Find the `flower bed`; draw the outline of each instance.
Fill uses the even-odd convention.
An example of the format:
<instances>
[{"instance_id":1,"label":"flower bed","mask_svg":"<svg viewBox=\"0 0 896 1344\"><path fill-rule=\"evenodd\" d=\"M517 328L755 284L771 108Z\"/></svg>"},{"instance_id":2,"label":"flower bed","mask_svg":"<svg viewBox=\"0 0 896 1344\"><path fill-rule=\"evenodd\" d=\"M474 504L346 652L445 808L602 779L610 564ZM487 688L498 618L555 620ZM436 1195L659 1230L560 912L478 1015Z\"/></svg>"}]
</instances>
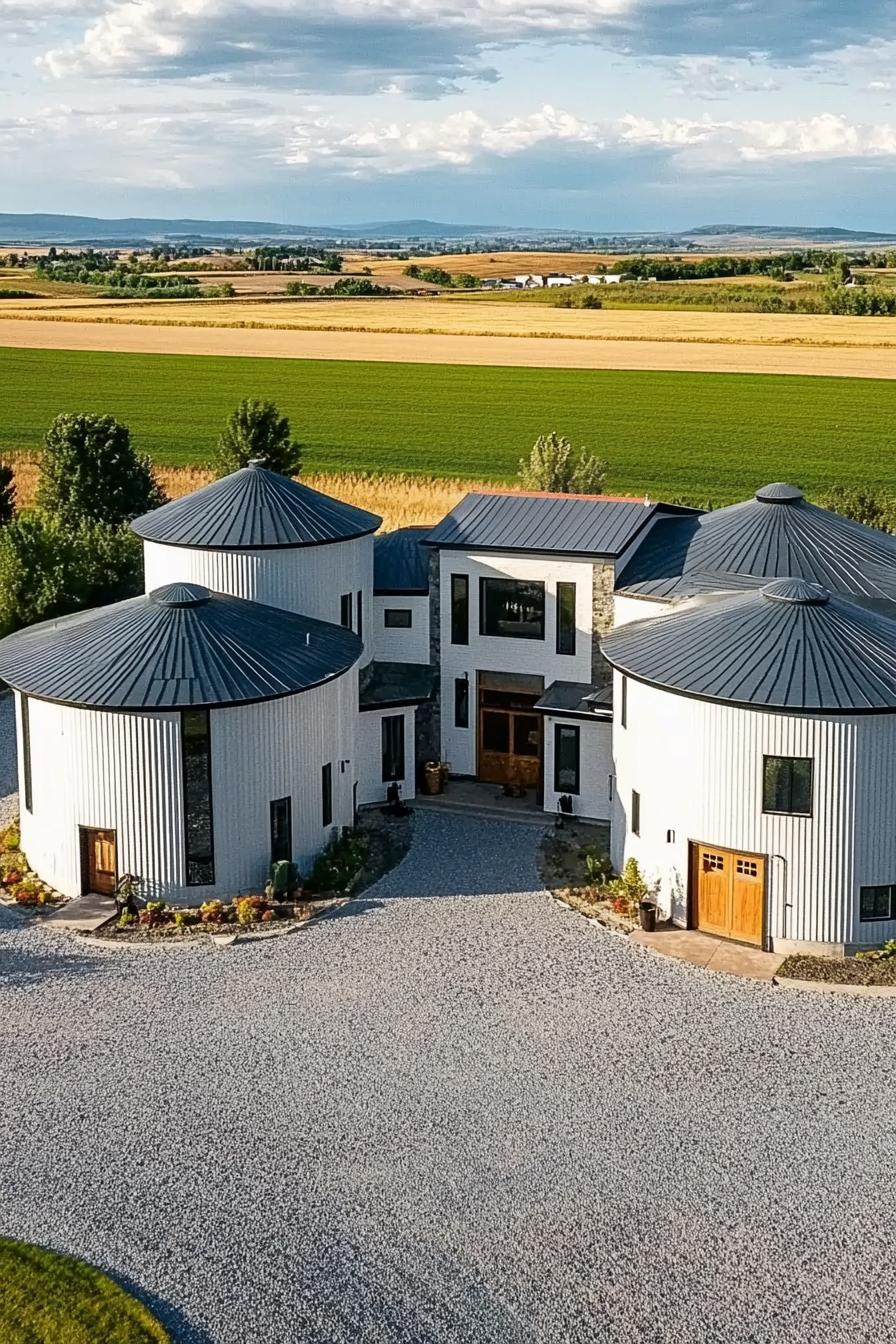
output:
<instances>
[{"instance_id":1,"label":"flower bed","mask_svg":"<svg viewBox=\"0 0 896 1344\"><path fill-rule=\"evenodd\" d=\"M30 870L25 856L20 849L20 836L18 824L14 822L0 834L0 900L7 904L36 908L59 905L66 899Z\"/></svg>"},{"instance_id":2,"label":"flower bed","mask_svg":"<svg viewBox=\"0 0 896 1344\"><path fill-rule=\"evenodd\" d=\"M896 986L896 955L882 950L877 953L864 953L848 958L830 958L795 954L787 957L776 974L785 978L864 986Z\"/></svg>"},{"instance_id":3,"label":"flower bed","mask_svg":"<svg viewBox=\"0 0 896 1344\"><path fill-rule=\"evenodd\" d=\"M640 901L653 895L651 889L643 879L635 861L629 859L622 874L614 876L609 857L594 843L594 829L575 822L566 822L563 829L546 833L539 855L539 868L542 881L554 897L589 917L627 933L639 926L638 907Z\"/></svg>"}]
</instances>

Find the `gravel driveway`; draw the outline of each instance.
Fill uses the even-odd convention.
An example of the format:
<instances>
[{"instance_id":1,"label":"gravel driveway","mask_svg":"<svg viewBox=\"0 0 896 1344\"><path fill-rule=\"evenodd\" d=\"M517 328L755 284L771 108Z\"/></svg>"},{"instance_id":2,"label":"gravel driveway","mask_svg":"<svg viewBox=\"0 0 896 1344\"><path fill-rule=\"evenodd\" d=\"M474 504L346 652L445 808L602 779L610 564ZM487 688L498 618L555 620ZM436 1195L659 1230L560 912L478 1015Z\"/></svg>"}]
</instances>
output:
<instances>
[{"instance_id":1,"label":"gravel driveway","mask_svg":"<svg viewBox=\"0 0 896 1344\"><path fill-rule=\"evenodd\" d=\"M229 1344L665 1344L669 1341L856 1344L891 1337L890 1279L896 1223L890 1180L896 1161L895 1002L797 993L719 976L652 955L556 906L536 887L534 827L420 812L410 856L360 903L294 937L226 950L103 952L23 924L19 915L0 911L0 1230L83 1254L142 1290L182 1341Z\"/></svg>"}]
</instances>

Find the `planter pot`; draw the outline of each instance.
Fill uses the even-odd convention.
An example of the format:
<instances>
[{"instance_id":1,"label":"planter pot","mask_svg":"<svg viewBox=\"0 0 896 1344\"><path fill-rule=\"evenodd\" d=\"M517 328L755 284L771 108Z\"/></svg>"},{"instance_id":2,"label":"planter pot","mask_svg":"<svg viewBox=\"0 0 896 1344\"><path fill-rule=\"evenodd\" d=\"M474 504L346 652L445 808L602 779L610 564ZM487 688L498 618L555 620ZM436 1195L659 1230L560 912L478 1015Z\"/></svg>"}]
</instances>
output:
<instances>
[{"instance_id":1,"label":"planter pot","mask_svg":"<svg viewBox=\"0 0 896 1344\"><path fill-rule=\"evenodd\" d=\"M430 795L436 795L443 792L445 781L445 774L440 763L430 762L425 765L423 778L424 792Z\"/></svg>"},{"instance_id":2,"label":"planter pot","mask_svg":"<svg viewBox=\"0 0 896 1344\"><path fill-rule=\"evenodd\" d=\"M646 932L652 932L656 930L657 908L655 901L644 900L639 903L639 920L641 929Z\"/></svg>"}]
</instances>

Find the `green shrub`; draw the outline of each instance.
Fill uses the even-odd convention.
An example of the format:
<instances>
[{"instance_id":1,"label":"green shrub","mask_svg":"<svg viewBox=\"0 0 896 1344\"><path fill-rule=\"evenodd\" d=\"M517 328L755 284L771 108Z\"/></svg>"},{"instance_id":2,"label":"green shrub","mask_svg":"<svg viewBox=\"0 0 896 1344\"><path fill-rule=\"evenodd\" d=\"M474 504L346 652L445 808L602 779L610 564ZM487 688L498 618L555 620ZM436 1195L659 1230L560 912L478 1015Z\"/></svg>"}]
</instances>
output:
<instances>
[{"instance_id":1,"label":"green shrub","mask_svg":"<svg viewBox=\"0 0 896 1344\"><path fill-rule=\"evenodd\" d=\"M345 891L363 867L367 854L367 842L358 832L349 832L330 842L315 862L307 885L310 890L318 892L329 891Z\"/></svg>"}]
</instances>

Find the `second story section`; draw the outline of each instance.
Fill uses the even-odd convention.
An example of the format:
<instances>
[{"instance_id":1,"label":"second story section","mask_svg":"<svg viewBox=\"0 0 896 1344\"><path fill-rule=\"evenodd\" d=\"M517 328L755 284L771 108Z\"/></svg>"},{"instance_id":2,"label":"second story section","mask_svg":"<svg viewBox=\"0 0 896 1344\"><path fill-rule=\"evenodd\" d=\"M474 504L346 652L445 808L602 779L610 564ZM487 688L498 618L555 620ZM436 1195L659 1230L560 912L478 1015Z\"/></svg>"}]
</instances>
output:
<instances>
[{"instance_id":1,"label":"second story section","mask_svg":"<svg viewBox=\"0 0 896 1344\"><path fill-rule=\"evenodd\" d=\"M549 494L483 492L470 494L426 537L427 544L438 548L438 628L433 630L433 661L440 663L443 671L505 671L542 677L546 686L555 680L591 683L598 677L600 636L612 627L616 571L656 518L659 506L637 500Z\"/></svg>"},{"instance_id":2,"label":"second story section","mask_svg":"<svg viewBox=\"0 0 896 1344\"><path fill-rule=\"evenodd\" d=\"M430 528L412 526L377 534L374 545L373 615L373 634L375 657L384 662L430 664L430 566L433 550L422 543Z\"/></svg>"}]
</instances>

